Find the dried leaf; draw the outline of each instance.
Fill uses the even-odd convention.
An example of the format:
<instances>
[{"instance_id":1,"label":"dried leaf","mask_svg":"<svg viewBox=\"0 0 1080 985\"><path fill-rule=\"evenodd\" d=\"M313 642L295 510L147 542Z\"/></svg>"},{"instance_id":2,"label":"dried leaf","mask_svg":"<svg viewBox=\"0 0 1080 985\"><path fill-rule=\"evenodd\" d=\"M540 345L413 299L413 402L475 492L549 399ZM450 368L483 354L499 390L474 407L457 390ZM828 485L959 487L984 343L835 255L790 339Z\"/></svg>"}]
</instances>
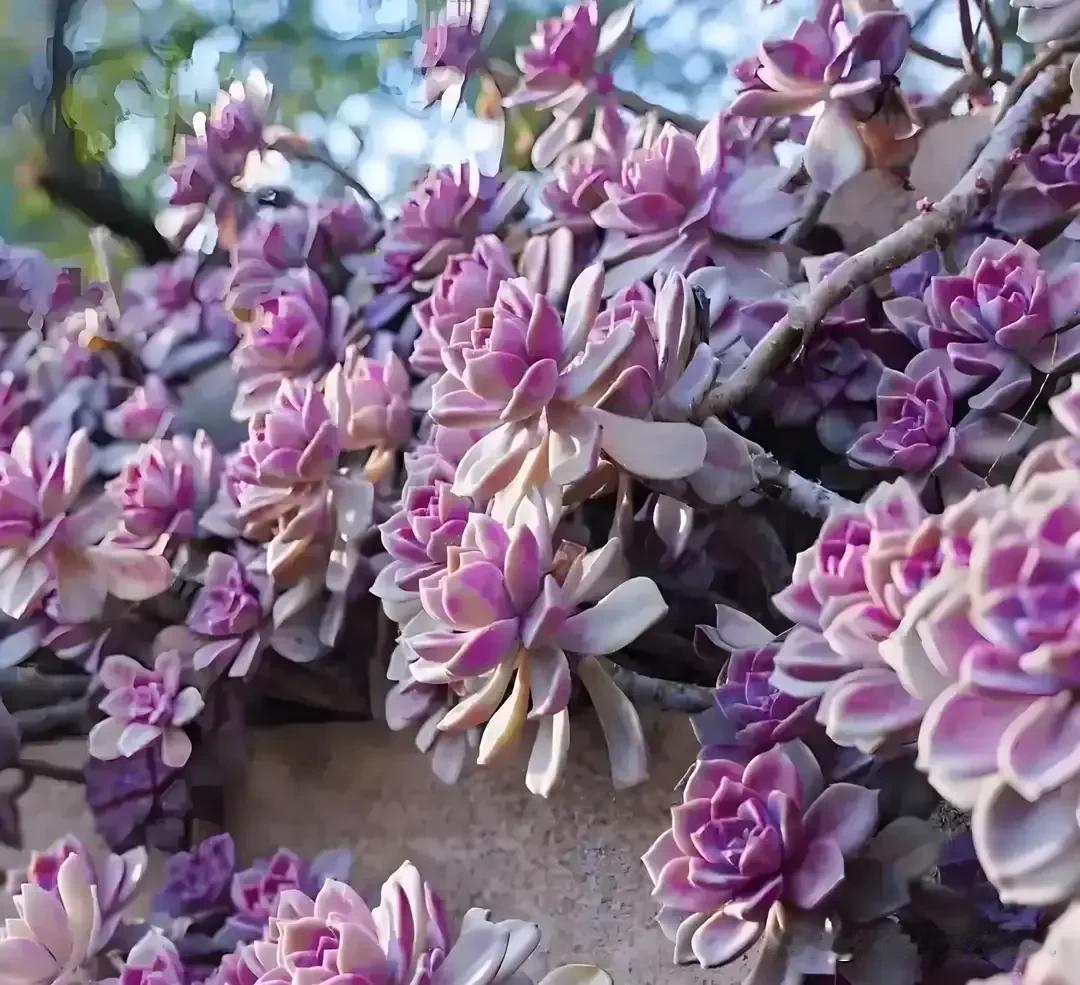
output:
<instances>
[{"instance_id":1,"label":"dried leaf","mask_svg":"<svg viewBox=\"0 0 1080 985\"><path fill-rule=\"evenodd\" d=\"M974 113L969 115L953 117L930 126L919 135L919 148L910 170L910 180L916 199L924 197L935 203L949 192L969 167L992 128L992 119L986 114Z\"/></svg>"}]
</instances>

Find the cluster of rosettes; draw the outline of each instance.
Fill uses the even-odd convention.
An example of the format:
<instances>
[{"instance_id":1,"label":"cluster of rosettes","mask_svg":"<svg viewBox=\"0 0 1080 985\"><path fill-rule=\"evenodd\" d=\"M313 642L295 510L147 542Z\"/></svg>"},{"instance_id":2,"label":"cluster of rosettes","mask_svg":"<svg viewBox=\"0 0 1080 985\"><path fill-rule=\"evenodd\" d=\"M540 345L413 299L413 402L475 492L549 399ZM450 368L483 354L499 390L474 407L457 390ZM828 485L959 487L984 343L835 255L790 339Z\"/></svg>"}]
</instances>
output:
<instances>
[{"instance_id":1,"label":"cluster of rosettes","mask_svg":"<svg viewBox=\"0 0 1080 985\"><path fill-rule=\"evenodd\" d=\"M771 683L795 698L820 698L818 717L836 742L873 752L886 744L918 740L918 764L945 799L973 813L973 831L980 862L1005 901L1042 906L1070 897L1080 886L1080 825L1077 821L1080 768L1074 735L1078 608L1077 577L1079 528L1080 388L1075 384L1050 402L1056 418L1069 434L1033 448L1010 485L976 490L938 515L927 515L905 481L879 487L862 506L836 513L827 520L815 546L799 557L792 586L775 599L778 607L797 623L777 653Z\"/></svg>"},{"instance_id":2,"label":"cluster of rosettes","mask_svg":"<svg viewBox=\"0 0 1080 985\"><path fill-rule=\"evenodd\" d=\"M190 985L256 985L331 985L338 982L376 982L389 985L529 985L520 969L541 941L537 925L517 920L492 921L488 910L470 908L456 931L449 921L444 903L411 863L405 862L381 887L378 905L372 908L345 881L351 861L347 852L326 852L309 865L287 850L238 872L231 837L220 834L168 861L165 885L156 898L153 923L136 921L129 909L146 865L145 850L110 857L99 869L79 841L69 836L33 858L13 902L19 918L9 919L0 933L0 974L13 985ZM569 985L586 980L600 985L611 980L594 966L574 965L552 971L540 985Z\"/></svg>"}]
</instances>

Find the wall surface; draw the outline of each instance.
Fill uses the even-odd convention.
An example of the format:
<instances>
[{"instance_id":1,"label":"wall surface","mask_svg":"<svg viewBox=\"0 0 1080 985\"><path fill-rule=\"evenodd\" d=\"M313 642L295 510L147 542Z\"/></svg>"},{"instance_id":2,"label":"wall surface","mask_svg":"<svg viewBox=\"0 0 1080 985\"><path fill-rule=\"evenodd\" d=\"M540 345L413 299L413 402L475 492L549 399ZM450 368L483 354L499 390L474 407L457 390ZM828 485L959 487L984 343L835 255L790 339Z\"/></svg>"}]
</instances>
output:
<instances>
[{"instance_id":1,"label":"wall surface","mask_svg":"<svg viewBox=\"0 0 1080 985\"><path fill-rule=\"evenodd\" d=\"M526 969L538 977L555 964L590 960L609 969L617 985L738 985L747 971L742 962L722 972L672 967L670 946L654 923L650 883L638 858L663 828L676 785L694 756L694 742L683 717L659 718L645 724L653 758L651 782L618 794L610 788L600 732L587 713L575 718L567 776L548 802L530 795L523 785L523 766L475 769L450 789L435 779L407 734L391 734L379 723L292 726L262 731L253 736L251 767L244 788L231 792L228 823L245 862L284 845L308 856L328 847L348 846L355 854L353 882L367 897L403 859L411 859L442 893L456 916L473 904L489 906L495 915L537 920L543 928L543 943ZM85 836L90 831L79 791L41 780L25 798L27 848L43 847L68 829ZM53 756L77 763L80 750L74 743ZM15 865L19 854L0 850L0 865Z\"/></svg>"}]
</instances>

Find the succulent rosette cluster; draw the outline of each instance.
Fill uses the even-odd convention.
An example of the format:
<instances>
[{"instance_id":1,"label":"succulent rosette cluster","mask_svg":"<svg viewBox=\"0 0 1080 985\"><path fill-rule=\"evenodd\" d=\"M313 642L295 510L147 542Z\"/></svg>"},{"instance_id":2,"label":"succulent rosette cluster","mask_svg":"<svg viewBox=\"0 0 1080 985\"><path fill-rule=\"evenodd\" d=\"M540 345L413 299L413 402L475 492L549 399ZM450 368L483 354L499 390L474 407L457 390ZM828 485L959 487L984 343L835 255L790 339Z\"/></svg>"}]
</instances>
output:
<instances>
[{"instance_id":1,"label":"succulent rosette cluster","mask_svg":"<svg viewBox=\"0 0 1080 985\"><path fill-rule=\"evenodd\" d=\"M650 314L617 300L600 312L601 269L588 267L573 285L564 318L524 277L503 283L492 307L478 310L473 318L455 326L443 357L449 370L435 385L431 418L443 426L491 428L464 456L456 469L455 492L485 498L501 492L513 502L527 484L565 486L586 477L597 466L601 451L633 474L668 480L690 475L703 465L705 452L704 433L693 425L649 420L652 404L678 385L691 359L696 314L689 285L677 276L670 277Z\"/></svg>"},{"instance_id":2,"label":"succulent rosette cluster","mask_svg":"<svg viewBox=\"0 0 1080 985\"><path fill-rule=\"evenodd\" d=\"M789 40L763 42L756 56L739 66L736 74L745 86L731 107L731 113L753 117L811 116L813 120L806 137L803 164L815 185L830 193L866 167L870 155L859 126L880 110L884 94L897 85L896 75L907 51L912 26L906 14L894 9L873 9L861 16L853 29L848 25L842 3L822 2L815 20L801 20Z\"/></svg>"},{"instance_id":3,"label":"succulent rosette cluster","mask_svg":"<svg viewBox=\"0 0 1080 985\"><path fill-rule=\"evenodd\" d=\"M696 138L667 122L622 159L620 175L604 184L605 198L592 213L593 222L608 234L602 252L609 267L607 291L618 290L658 270L688 273L703 266L723 266L755 279L763 272L783 278L787 267L769 239L795 221L803 209L801 196L784 190L788 170L748 148L739 123L724 113L713 116Z\"/></svg>"},{"instance_id":4,"label":"succulent rosette cluster","mask_svg":"<svg viewBox=\"0 0 1080 985\"><path fill-rule=\"evenodd\" d=\"M933 276L922 299L902 297L885 303L886 315L920 350L906 371L916 378L929 369L942 368L956 397L965 396L971 408L987 411L1006 411L1021 401L1032 386L1032 372L1056 373L1074 363L1080 350L1080 331L1074 323L1080 310L1080 263L1066 263L1053 270L1045 269L1039 253L1029 245L990 238L975 248L960 274Z\"/></svg>"},{"instance_id":5,"label":"succulent rosette cluster","mask_svg":"<svg viewBox=\"0 0 1080 985\"><path fill-rule=\"evenodd\" d=\"M662 906L657 919L666 936L675 943L674 961L711 967L729 963L749 949L762 934L773 907L810 912L828 906L844 882L847 860L868 841L878 824L877 792L845 782L824 786L819 765L804 745L795 742L761 753L745 764L721 759L697 762L685 785L681 803L672 809L672 827L660 836L642 859L655 886L652 897Z\"/></svg>"}]
</instances>

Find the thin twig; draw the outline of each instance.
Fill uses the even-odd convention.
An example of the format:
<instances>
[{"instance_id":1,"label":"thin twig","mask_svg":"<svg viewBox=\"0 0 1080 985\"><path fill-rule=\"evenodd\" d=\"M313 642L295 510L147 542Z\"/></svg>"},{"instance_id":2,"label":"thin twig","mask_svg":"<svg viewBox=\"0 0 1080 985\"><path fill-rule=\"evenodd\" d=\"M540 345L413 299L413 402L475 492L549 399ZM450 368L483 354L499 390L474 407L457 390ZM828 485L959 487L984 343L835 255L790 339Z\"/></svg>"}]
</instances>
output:
<instances>
[{"instance_id":1,"label":"thin twig","mask_svg":"<svg viewBox=\"0 0 1080 985\"><path fill-rule=\"evenodd\" d=\"M800 246L808 235L816 226L829 198L829 193L821 190L815 190L809 194L806 209L802 217L786 231L781 240L785 245Z\"/></svg>"},{"instance_id":2,"label":"thin twig","mask_svg":"<svg viewBox=\"0 0 1080 985\"><path fill-rule=\"evenodd\" d=\"M268 145L270 149L278 151L285 157L304 162L317 164L327 169L337 176L349 187L356 191L372 209L375 219L382 222L383 214L381 206L364 185L346 169L339 165L330 158L322 154L312 145L303 146L291 140L277 140Z\"/></svg>"},{"instance_id":3,"label":"thin twig","mask_svg":"<svg viewBox=\"0 0 1080 985\"><path fill-rule=\"evenodd\" d=\"M958 56L949 55L913 39L908 43L909 51L922 58L943 66L959 70L965 70L964 60Z\"/></svg>"},{"instance_id":4,"label":"thin twig","mask_svg":"<svg viewBox=\"0 0 1080 985\"><path fill-rule=\"evenodd\" d=\"M708 393L694 415L699 420L722 415L746 400L768 376L798 351L825 315L857 289L922 254L938 241L954 236L999 191L1015 166L1015 149L1026 150L1037 135L1042 116L1061 102L1068 85L1068 69L1054 65L1032 83L993 131L973 165L943 199L873 245L846 259L787 312L754 348L729 379Z\"/></svg>"},{"instance_id":5,"label":"thin twig","mask_svg":"<svg viewBox=\"0 0 1080 985\"><path fill-rule=\"evenodd\" d=\"M41 777L62 782L83 785L85 784L85 778L81 769L66 767L43 761L23 758L18 760L14 767L33 777Z\"/></svg>"},{"instance_id":6,"label":"thin twig","mask_svg":"<svg viewBox=\"0 0 1080 985\"><path fill-rule=\"evenodd\" d=\"M647 100L630 90L616 89L615 93L621 105L625 108L642 116L652 113L662 120L669 121L687 132L698 133L706 126L703 121L689 114L681 113Z\"/></svg>"},{"instance_id":7,"label":"thin twig","mask_svg":"<svg viewBox=\"0 0 1080 985\"><path fill-rule=\"evenodd\" d=\"M983 76L983 66L978 49L978 44L972 24L969 0L958 0L958 8L962 37L964 48L963 63L968 73L979 76Z\"/></svg>"},{"instance_id":8,"label":"thin twig","mask_svg":"<svg viewBox=\"0 0 1080 985\"><path fill-rule=\"evenodd\" d=\"M993 14L990 0L978 0L984 25L990 38L991 45L990 56L990 73L996 73L1001 71L1003 46L1000 28Z\"/></svg>"},{"instance_id":9,"label":"thin twig","mask_svg":"<svg viewBox=\"0 0 1080 985\"><path fill-rule=\"evenodd\" d=\"M635 703L654 704L666 710L697 714L714 706L713 690L703 686L655 678L637 673L610 661L602 661L617 686Z\"/></svg>"}]
</instances>

